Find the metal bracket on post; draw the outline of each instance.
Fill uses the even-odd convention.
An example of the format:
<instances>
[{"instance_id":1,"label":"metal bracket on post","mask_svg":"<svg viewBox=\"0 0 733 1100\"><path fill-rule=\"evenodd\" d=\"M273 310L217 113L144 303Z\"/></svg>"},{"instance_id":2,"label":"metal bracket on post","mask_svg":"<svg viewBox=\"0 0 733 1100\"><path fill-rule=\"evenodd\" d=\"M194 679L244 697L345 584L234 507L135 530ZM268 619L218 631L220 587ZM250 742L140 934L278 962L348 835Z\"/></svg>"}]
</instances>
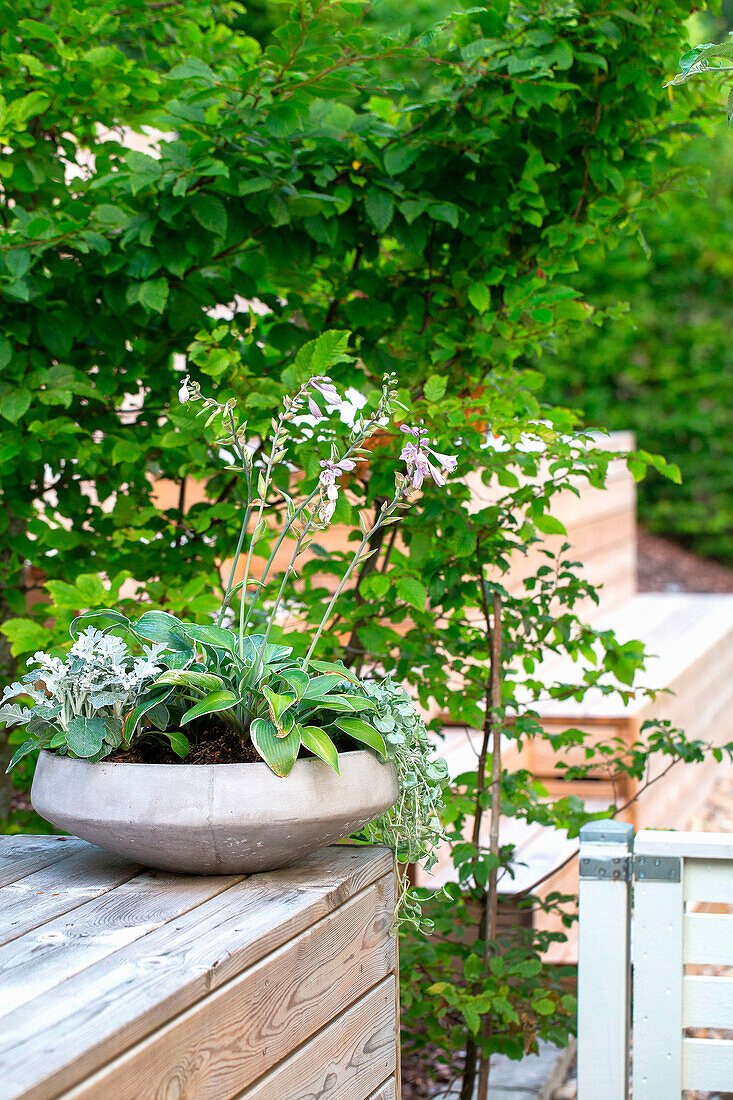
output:
<instances>
[{"instance_id":1,"label":"metal bracket on post","mask_svg":"<svg viewBox=\"0 0 733 1100\"><path fill-rule=\"evenodd\" d=\"M662 856L636 855L633 861L633 874L636 879L647 881L661 882L680 883L681 879L681 858L672 856Z\"/></svg>"},{"instance_id":2,"label":"metal bracket on post","mask_svg":"<svg viewBox=\"0 0 733 1100\"><path fill-rule=\"evenodd\" d=\"M631 859L629 854L619 855L620 856L595 858L588 856L581 857L579 861L579 873L581 879L590 879L614 881L630 881L631 875Z\"/></svg>"}]
</instances>

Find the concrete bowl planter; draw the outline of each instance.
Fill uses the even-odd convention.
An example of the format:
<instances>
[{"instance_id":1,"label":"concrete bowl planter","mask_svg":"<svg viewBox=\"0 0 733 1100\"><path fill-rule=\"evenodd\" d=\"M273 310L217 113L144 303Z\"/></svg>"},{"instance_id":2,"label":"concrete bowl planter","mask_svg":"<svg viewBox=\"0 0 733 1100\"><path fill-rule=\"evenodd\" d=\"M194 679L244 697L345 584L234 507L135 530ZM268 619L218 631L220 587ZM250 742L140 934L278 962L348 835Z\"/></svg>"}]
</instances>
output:
<instances>
[{"instance_id":1,"label":"concrete bowl planter","mask_svg":"<svg viewBox=\"0 0 733 1100\"><path fill-rule=\"evenodd\" d=\"M339 753L341 776L317 758L298 758L289 777L279 778L263 763L180 765L93 762L41 751L31 791L32 806L44 819L76 836L133 861L168 871L207 874L251 873L277 869L296 862L305 855L356 831L390 807L399 795L395 766L381 763L369 750Z\"/></svg>"}]
</instances>

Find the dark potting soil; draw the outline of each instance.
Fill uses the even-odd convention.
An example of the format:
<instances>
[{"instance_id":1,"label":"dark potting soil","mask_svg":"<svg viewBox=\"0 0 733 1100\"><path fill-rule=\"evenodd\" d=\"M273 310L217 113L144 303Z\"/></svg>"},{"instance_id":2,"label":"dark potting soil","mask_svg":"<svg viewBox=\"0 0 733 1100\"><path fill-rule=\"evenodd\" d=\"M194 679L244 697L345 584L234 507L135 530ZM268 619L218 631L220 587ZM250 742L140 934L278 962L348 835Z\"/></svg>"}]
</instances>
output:
<instances>
[{"instance_id":1,"label":"dark potting soil","mask_svg":"<svg viewBox=\"0 0 733 1100\"><path fill-rule=\"evenodd\" d=\"M186 733L191 745L190 753L183 759L176 755L164 739L156 737L149 737L128 751L118 750L107 758L107 762L141 763L154 764L193 764L204 765L261 762L261 758L250 743L243 744L234 731L223 727L218 727L199 734Z\"/></svg>"}]
</instances>

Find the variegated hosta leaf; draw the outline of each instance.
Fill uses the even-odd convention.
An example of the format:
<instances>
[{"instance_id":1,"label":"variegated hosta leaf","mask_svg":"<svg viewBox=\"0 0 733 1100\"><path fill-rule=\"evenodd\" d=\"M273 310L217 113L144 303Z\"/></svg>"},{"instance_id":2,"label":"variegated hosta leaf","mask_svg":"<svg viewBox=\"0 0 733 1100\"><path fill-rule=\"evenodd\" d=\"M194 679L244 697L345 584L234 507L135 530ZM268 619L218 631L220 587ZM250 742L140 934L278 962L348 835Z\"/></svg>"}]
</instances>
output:
<instances>
[{"instance_id":1,"label":"variegated hosta leaf","mask_svg":"<svg viewBox=\"0 0 733 1100\"><path fill-rule=\"evenodd\" d=\"M298 728L295 724L286 736L279 736L276 728L270 720L261 718L253 720L250 730L253 745L261 757L276 775L283 777L289 774L296 761L300 747L300 736Z\"/></svg>"}]
</instances>

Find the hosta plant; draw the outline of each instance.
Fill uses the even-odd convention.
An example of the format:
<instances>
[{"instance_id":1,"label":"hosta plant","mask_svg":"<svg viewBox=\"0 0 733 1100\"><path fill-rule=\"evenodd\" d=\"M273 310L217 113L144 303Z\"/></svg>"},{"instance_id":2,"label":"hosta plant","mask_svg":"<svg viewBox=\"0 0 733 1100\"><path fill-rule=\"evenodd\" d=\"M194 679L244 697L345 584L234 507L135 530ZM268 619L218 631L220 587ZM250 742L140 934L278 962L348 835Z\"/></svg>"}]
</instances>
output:
<instances>
[{"instance_id":1,"label":"hosta plant","mask_svg":"<svg viewBox=\"0 0 733 1100\"><path fill-rule=\"evenodd\" d=\"M401 820L420 821L419 832L396 843L411 858L439 833L441 766L430 761L424 728L402 689L360 682L359 676L339 661L319 661L316 653L321 634L354 570L373 553L370 541L379 529L397 523L428 477L440 485L457 460L434 450L425 428L403 425L402 467L395 472L394 493L369 522L362 515L357 545L330 597L321 622L313 630L303 657L278 641L288 581L314 537L332 522L342 485L357 463L369 457L365 445L375 432L383 432L396 406L393 377L386 377L372 415L356 415L343 451L332 442L329 457L319 461L317 480L294 497L294 486L304 486L294 452L323 443L325 414L343 402L329 376L314 375L283 401L265 448L252 446L232 400L223 404L202 395L196 382L182 381L179 400L195 403L217 429L215 447L243 483L243 515L224 597L215 620L193 623L159 610L146 610L135 622L115 609L98 609L79 616L70 626L75 641L66 663L38 654L42 667L5 691L7 699L26 694L34 706L6 714L6 721L28 721L31 736L13 757L14 763L38 746L98 761L113 751L124 761L124 752L154 738L165 738L182 761L195 744L221 730L239 746L242 760L262 759L278 776L288 776L300 754L315 755L339 772L338 750L366 747L395 762L401 780L402 800L380 827L398 837ZM100 663L117 661L99 681L100 691L81 689L81 655L89 650ZM56 678L47 679L47 668L67 678L70 702L62 704L55 696ZM285 539L290 552L287 567L273 578L273 564ZM132 658L130 647L154 643L143 658Z\"/></svg>"}]
</instances>

